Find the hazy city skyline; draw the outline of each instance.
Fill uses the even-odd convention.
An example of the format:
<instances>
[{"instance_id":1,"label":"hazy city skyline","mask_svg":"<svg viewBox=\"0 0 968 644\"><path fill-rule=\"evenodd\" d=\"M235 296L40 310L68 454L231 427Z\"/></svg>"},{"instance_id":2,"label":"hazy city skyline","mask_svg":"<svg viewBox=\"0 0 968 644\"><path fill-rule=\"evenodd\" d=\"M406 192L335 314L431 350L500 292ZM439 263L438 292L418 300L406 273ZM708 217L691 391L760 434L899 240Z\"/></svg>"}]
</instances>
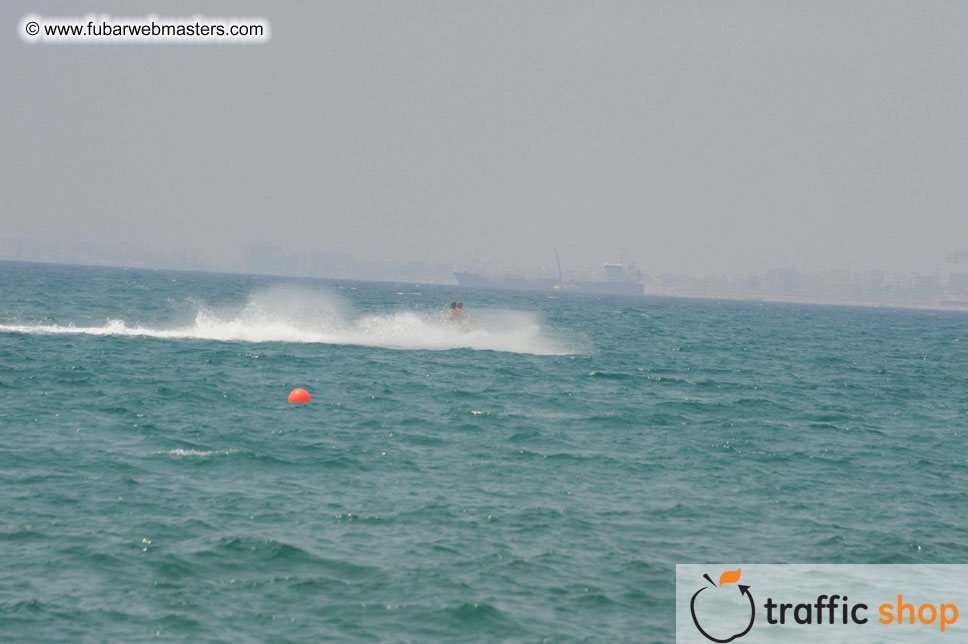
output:
<instances>
[{"instance_id":1,"label":"hazy city skyline","mask_svg":"<svg viewBox=\"0 0 968 644\"><path fill-rule=\"evenodd\" d=\"M952 258L950 271L927 273L888 273L879 269L856 272L835 269L816 272L800 272L795 266L774 268L761 273L692 275L677 273L645 273L628 264L617 279L632 282L640 295L854 305L908 307L968 311L968 252ZM171 270L204 271L344 280L367 280L398 283L455 285L455 265L429 261L399 262L361 259L345 254L336 255L318 252L290 253L270 243L250 244L241 262L212 264L181 251L162 253L143 246L90 242L57 243L0 238L0 262L7 260ZM559 280L556 265L505 265L473 261L469 267L496 280L494 287L575 293L576 281L599 282L616 279L616 274L606 277L603 266L565 266ZM467 288L481 287L480 279L472 279ZM634 294L631 284L620 289L628 295Z\"/></svg>"},{"instance_id":2,"label":"hazy city skyline","mask_svg":"<svg viewBox=\"0 0 968 644\"><path fill-rule=\"evenodd\" d=\"M1 103L5 192L0 202L3 237L67 243L132 244L221 266L244 262L247 246L268 242L291 254L318 252L395 263L550 265L555 247L570 266L592 266L623 256L648 273L741 274L794 266L803 271L882 269L888 273L957 271L945 258L968 247L968 124L968 89L962 80L968 55L968 5L855 2L770 5L730 3L314 3L262 6L256 3L141 3L119 2L33 4L15 1L0 8L9 35L0 40L5 101ZM258 15L272 22L272 40L259 46L26 45L14 33L20 16L34 11L46 15Z\"/></svg>"}]
</instances>

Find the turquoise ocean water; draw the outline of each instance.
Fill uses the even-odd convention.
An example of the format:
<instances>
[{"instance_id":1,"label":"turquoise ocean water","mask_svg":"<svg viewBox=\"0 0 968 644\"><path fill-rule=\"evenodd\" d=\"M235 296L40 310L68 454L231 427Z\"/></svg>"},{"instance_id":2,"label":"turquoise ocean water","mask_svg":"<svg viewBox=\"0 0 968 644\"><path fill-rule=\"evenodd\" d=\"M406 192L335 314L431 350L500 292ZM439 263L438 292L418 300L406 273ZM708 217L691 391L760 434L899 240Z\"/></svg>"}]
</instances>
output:
<instances>
[{"instance_id":1,"label":"turquoise ocean water","mask_svg":"<svg viewBox=\"0 0 968 644\"><path fill-rule=\"evenodd\" d=\"M423 286L0 263L0 640L7 642L189 641L194 642L671 642L674 638L674 564L680 562L965 563L968 557L968 314L655 298L568 297ZM470 332L445 325L443 311L456 298L479 322ZM286 396L296 386L311 391L311 404L289 405Z\"/></svg>"}]
</instances>

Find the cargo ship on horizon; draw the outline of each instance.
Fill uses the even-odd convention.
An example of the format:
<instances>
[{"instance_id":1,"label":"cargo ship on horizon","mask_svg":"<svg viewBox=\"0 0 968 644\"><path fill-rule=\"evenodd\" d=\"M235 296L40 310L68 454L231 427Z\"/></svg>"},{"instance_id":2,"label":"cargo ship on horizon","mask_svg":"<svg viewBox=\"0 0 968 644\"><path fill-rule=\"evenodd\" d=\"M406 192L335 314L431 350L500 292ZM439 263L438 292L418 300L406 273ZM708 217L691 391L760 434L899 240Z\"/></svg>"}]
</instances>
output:
<instances>
[{"instance_id":1,"label":"cargo ship on horizon","mask_svg":"<svg viewBox=\"0 0 968 644\"><path fill-rule=\"evenodd\" d=\"M600 281L563 280L560 265L556 252L556 261L558 265L558 278L529 278L511 275L499 278L490 277L467 271L454 272L454 275L461 287L566 293L578 293L635 296L643 294L644 288L641 273L635 269L634 264L604 263L605 279Z\"/></svg>"}]
</instances>

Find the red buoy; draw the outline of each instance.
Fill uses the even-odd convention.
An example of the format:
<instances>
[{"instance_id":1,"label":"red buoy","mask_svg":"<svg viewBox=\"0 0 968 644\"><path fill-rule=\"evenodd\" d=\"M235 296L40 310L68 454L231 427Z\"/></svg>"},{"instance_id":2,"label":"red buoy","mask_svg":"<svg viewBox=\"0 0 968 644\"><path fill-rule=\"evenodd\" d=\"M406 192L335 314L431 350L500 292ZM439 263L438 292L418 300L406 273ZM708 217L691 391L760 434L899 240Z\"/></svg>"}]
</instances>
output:
<instances>
[{"instance_id":1,"label":"red buoy","mask_svg":"<svg viewBox=\"0 0 968 644\"><path fill-rule=\"evenodd\" d=\"M300 388L296 388L290 392L288 399L288 403L307 403L311 401L310 393L304 389Z\"/></svg>"}]
</instances>

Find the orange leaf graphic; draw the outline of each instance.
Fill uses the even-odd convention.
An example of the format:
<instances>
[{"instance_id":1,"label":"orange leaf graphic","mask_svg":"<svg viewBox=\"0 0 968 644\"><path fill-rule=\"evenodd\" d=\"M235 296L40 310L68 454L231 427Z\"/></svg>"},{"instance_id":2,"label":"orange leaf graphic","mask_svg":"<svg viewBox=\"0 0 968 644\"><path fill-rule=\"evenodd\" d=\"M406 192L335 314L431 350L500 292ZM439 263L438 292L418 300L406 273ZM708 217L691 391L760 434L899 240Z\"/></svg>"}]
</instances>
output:
<instances>
[{"instance_id":1,"label":"orange leaf graphic","mask_svg":"<svg viewBox=\"0 0 968 644\"><path fill-rule=\"evenodd\" d=\"M721 574L719 582L720 586L727 583L734 583L740 580L741 573L741 569L738 569L734 571L726 571Z\"/></svg>"}]
</instances>

